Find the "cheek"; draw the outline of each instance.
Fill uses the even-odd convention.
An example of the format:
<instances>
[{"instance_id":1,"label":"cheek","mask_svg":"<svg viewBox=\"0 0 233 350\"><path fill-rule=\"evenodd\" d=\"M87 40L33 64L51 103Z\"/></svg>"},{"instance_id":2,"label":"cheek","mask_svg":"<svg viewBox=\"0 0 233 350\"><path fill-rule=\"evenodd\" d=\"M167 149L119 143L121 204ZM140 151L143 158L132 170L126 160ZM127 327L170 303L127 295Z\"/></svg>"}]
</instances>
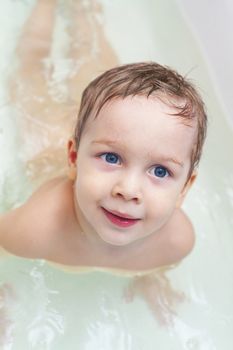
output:
<instances>
[{"instance_id":1,"label":"cheek","mask_svg":"<svg viewBox=\"0 0 233 350\"><path fill-rule=\"evenodd\" d=\"M178 196L178 194L174 191L167 192L161 191L156 191L150 195L147 199L146 201L147 205L147 210L148 216L153 217L169 216L173 211L175 209Z\"/></svg>"},{"instance_id":2,"label":"cheek","mask_svg":"<svg viewBox=\"0 0 233 350\"><path fill-rule=\"evenodd\" d=\"M108 187L108 185L105 178L99 174L95 173L92 173L92 174L87 171L83 172L78 172L75 187L75 191L77 200L81 200L81 199L86 202L92 200L97 200L103 196L107 191Z\"/></svg>"}]
</instances>

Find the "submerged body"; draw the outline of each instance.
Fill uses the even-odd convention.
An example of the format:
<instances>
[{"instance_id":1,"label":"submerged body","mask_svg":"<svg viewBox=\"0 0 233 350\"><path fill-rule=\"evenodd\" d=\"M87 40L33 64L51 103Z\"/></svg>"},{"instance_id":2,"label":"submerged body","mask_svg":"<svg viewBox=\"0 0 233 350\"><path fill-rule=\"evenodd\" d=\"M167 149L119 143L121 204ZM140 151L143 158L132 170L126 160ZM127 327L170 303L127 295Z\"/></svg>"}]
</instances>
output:
<instances>
[{"instance_id":1,"label":"submerged body","mask_svg":"<svg viewBox=\"0 0 233 350\"><path fill-rule=\"evenodd\" d=\"M80 267L86 266L134 271L148 271L178 262L190 252L194 244L194 234L192 225L181 209L182 202L189 188L196 177L195 168L199 160L205 133L205 115L201 98L189 82L171 69L152 62L115 67L105 72L90 83L83 92L75 132L68 145L69 178L62 177L61 166L56 166L53 172L54 178L40 187L24 205L7 213L0 217L0 246L12 253L23 257L44 259L58 263ZM32 173L40 180L42 167L45 163L53 169L55 163L60 164L60 152L55 152L61 139L67 140L65 130L71 128L71 121L64 116L63 104L70 105L71 100L76 99L82 82L89 78L90 65L83 65L84 73L72 74L66 79L69 93L64 103L54 103L44 73L44 63L50 54L56 9L56 0L48 2L38 0L24 28L18 47L18 51L21 62L19 81L25 82L26 90L12 88L14 102L22 106L23 116L33 115L37 125L48 122L55 126L51 131L49 138L54 147L42 153L42 160ZM69 54L73 61L87 53L85 43L81 47L84 51L80 52L76 42L80 30L76 16L77 12L87 16L91 10L72 2L70 10L73 26L69 27L72 40ZM111 49L107 50L107 43L101 37L99 53L106 53L92 60L96 68L92 77L104 67L116 65L116 58ZM28 123L24 123L25 138L31 128L31 118ZM31 72L37 72L35 79L31 80ZM40 25L45 22L42 31Z\"/></svg>"}]
</instances>

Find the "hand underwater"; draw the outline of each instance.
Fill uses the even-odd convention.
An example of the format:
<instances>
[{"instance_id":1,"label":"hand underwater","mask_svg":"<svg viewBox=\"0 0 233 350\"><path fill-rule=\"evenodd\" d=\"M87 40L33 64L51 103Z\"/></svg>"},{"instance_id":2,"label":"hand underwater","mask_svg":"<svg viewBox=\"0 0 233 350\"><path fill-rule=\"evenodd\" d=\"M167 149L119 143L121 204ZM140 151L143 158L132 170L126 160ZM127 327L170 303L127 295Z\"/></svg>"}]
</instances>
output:
<instances>
[{"instance_id":1,"label":"hand underwater","mask_svg":"<svg viewBox=\"0 0 233 350\"><path fill-rule=\"evenodd\" d=\"M124 297L127 302L132 302L135 296L143 298L161 326L173 326L176 314L176 307L178 304L183 302L187 299L184 293L178 291L173 288L168 278L165 274L165 271L161 271L145 276L135 277L128 287L125 291Z\"/></svg>"}]
</instances>

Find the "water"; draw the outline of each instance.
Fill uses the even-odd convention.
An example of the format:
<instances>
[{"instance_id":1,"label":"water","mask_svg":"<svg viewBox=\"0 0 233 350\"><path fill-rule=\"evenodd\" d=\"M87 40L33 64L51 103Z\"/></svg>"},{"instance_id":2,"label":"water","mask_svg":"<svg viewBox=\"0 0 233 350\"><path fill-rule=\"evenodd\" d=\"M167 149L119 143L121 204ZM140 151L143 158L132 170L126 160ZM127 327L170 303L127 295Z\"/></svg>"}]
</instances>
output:
<instances>
[{"instance_id":1,"label":"water","mask_svg":"<svg viewBox=\"0 0 233 350\"><path fill-rule=\"evenodd\" d=\"M138 350L171 349L200 350L231 349L233 344L232 327L233 310L232 303L233 294L232 213L233 203L232 148L233 144L232 131L226 119L213 86L208 67L201 50L175 2L171 0L143 1L139 0L117 1L59 1L56 6L52 45L43 61L40 72L44 78L42 86L37 75L24 75L20 58L15 52L23 26L37 1L21 1L5 0L0 13L1 26L0 45L2 54L0 58L1 81L0 90L0 165L0 187L1 191L0 210L4 211L24 201L41 180L53 176L64 164L63 148L70 129L65 127L68 119L72 124L82 88L90 79L118 62L123 63L144 60L153 60L169 65L190 76L200 87L210 115L209 132L197 181L187 198L184 207L193 221L196 232L196 246L192 253L178 266L162 275L155 276L158 283L146 290L155 296L150 306L135 285L133 289L135 296L131 302L127 293L133 282L131 278L100 272L78 274L65 271L53 266L42 260L28 260L12 256L3 255L0 260L0 333L2 340L1 349L65 349ZM167 293L175 300L175 316L170 310ZM177 302L180 291L186 295L183 301ZM50 158L45 150L56 155ZM74 23L79 28L74 33ZM163 286L162 291L158 291L158 286ZM173 315L173 323L168 322Z\"/></svg>"}]
</instances>

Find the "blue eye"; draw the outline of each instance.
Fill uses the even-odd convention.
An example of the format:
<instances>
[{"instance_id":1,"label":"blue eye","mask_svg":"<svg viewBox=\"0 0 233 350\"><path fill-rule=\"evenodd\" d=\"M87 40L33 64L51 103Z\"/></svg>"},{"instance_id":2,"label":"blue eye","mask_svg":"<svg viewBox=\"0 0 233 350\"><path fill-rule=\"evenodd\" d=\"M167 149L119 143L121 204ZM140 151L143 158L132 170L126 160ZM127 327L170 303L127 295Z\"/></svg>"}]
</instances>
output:
<instances>
[{"instance_id":1,"label":"blue eye","mask_svg":"<svg viewBox=\"0 0 233 350\"><path fill-rule=\"evenodd\" d=\"M120 161L119 156L113 153L105 153L101 155L101 159L103 156L103 158L107 163L114 164L118 164Z\"/></svg>"},{"instance_id":2,"label":"blue eye","mask_svg":"<svg viewBox=\"0 0 233 350\"><path fill-rule=\"evenodd\" d=\"M161 166L157 166L153 168L153 175L157 176L155 177L163 178L169 176L169 172L168 171L165 167Z\"/></svg>"}]
</instances>

